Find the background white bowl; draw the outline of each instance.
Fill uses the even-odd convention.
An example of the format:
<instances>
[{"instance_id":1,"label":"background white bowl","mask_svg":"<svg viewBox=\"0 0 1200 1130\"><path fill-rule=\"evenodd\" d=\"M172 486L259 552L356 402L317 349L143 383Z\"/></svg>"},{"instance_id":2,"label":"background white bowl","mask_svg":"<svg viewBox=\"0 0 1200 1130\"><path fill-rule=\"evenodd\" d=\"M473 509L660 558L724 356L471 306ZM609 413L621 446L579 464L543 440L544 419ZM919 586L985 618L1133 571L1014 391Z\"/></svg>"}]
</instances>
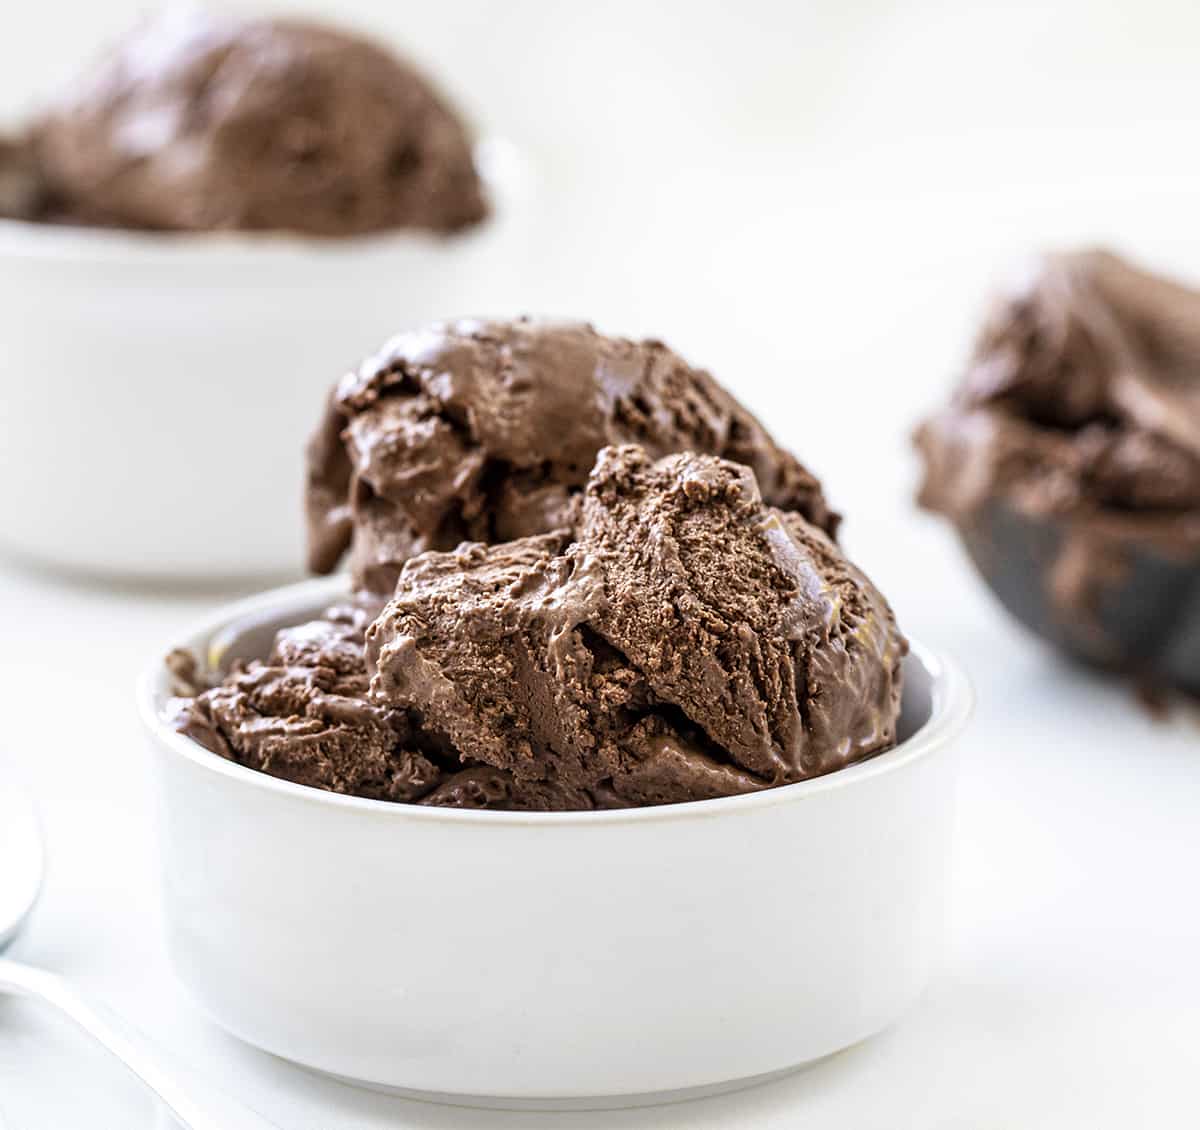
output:
<instances>
[{"instance_id":1,"label":"background white bowl","mask_svg":"<svg viewBox=\"0 0 1200 1130\"><path fill-rule=\"evenodd\" d=\"M161 721L168 679L160 661L145 674L138 695L158 767L168 949L177 972L200 1004L230 1032L277 1055L356 1082L483 1104L614 1105L736 1085L833 1053L884 1028L905 1010L926 985L940 947L958 738L971 706L964 676L917 645L907 662L903 740L895 750L823 778L744 797L602 813L485 813L388 804L293 785L217 758ZM339 597L342 582L336 579L288 587L234 605L180 643L202 656L235 625L297 622Z\"/></svg>"},{"instance_id":2,"label":"background white bowl","mask_svg":"<svg viewBox=\"0 0 1200 1130\"><path fill-rule=\"evenodd\" d=\"M0 221L0 546L36 560L91 574L210 580L296 571L302 559L303 448L335 380L396 331L441 318L487 310L513 301L527 256L527 179L511 151L495 143L479 150L495 213L477 230L449 237L407 231L347 240L315 240L280 234L166 234L114 232Z\"/></svg>"}]
</instances>

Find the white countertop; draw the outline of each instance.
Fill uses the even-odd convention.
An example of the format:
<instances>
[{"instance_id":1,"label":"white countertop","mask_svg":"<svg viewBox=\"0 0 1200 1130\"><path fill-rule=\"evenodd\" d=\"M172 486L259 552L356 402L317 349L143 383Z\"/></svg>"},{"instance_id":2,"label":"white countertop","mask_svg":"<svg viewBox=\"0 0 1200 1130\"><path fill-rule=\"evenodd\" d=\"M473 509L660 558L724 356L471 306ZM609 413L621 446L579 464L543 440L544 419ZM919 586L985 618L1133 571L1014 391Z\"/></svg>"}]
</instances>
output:
<instances>
[{"instance_id":1,"label":"white countertop","mask_svg":"<svg viewBox=\"0 0 1200 1130\"><path fill-rule=\"evenodd\" d=\"M809 87L786 88L791 42L781 30L740 118L713 99L696 103L714 61L685 51L692 70L598 99L596 134L542 153L544 248L528 292L496 296L496 312L532 309L594 317L606 329L659 335L718 373L823 480L847 517L844 542L891 598L908 632L959 657L975 682L980 706L966 742L946 966L921 1004L890 1032L804 1072L742 1093L667 1108L576 1115L473 1112L397 1100L327 1082L237 1043L207 1021L184 997L166 965L159 926L148 766L131 698L134 677L188 621L236 593L181 594L95 587L0 561L0 768L24 777L43 812L51 862L43 899L13 955L58 971L170 1051L289 1130L362 1130L385 1127L818 1127L827 1130L1176 1126L1196 1119L1200 1004L1200 724L1194 714L1152 721L1126 688L1060 663L1012 625L982 591L946 530L911 509L913 463L905 437L913 421L945 392L988 276L1015 253L1040 244L1109 240L1200 279L1200 241L1194 233L1200 171L1191 138L1200 84L1194 66L1194 14L1174 25L1159 2L1134 37L1115 5L1077 3L1067 14L1011 5L973 24L963 8L833 4L803 7L814 27L784 30L802 47ZM31 1003L0 1001L0 1113L14 1130L149 1126L145 1103L114 1067ZM631 109L668 89L676 97L641 134L622 132ZM430 32L435 61L451 66L462 38L451 18ZM36 64L5 56L8 104ZM546 51L560 78L584 63ZM641 73L657 58L642 42L631 65ZM736 45L749 58L765 40L746 32ZM517 74L505 92L518 105L529 84ZM745 20L765 20L771 6L751 2ZM477 5L453 5L470 25ZM58 44L47 23L36 42Z\"/></svg>"}]
</instances>

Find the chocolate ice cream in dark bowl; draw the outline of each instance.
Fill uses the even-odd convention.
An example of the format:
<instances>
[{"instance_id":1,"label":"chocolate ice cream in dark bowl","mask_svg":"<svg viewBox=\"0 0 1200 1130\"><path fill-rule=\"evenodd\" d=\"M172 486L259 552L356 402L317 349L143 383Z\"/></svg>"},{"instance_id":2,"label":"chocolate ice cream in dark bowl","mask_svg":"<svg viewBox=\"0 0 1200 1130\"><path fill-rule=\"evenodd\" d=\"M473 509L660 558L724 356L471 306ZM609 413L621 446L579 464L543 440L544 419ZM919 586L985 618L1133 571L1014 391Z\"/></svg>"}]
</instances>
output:
<instances>
[{"instance_id":1,"label":"chocolate ice cream in dark bowl","mask_svg":"<svg viewBox=\"0 0 1200 1130\"><path fill-rule=\"evenodd\" d=\"M1200 291L1153 274L1105 251L1046 255L996 299L951 406L923 424L916 438L926 466L920 502L952 519L974 564L1009 611L1034 631L1073 657L1128 674L1152 689L1200 693Z\"/></svg>"},{"instance_id":2,"label":"chocolate ice cream in dark bowl","mask_svg":"<svg viewBox=\"0 0 1200 1130\"><path fill-rule=\"evenodd\" d=\"M179 975L206 1010L232 1033L275 1054L357 1083L484 1105L620 1106L743 1085L849 1046L892 1023L928 983L940 940L958 738L971 696L955 667L905 639L886 600L837 545L835 516L816 479L713 379L662 344L607 337L584 325L525 321L453 323L402 335L336 385L307 453L311 565L329 571L348 552L349 573L267 593L217 613L153 664L138 690L159 776L168 945Z\"/></svg>"},{"instance_id":3,"label":"chocolate ice cream in dark bowl","mask_svg":"<svg viewBox=\"0 0 1200 1130\"><path fill-rule=\"evenodd\" d=\"M349 32L294 20L250 19L176 7L135 29L74 85L0 146L0 331L7 369L0 384L0 549L90 574L196 580L293 572L304 536L293 499L302 466L294 437L309 426L312 405L347 358L399 327L421 325L444 310L494 303L520 285L527 210L519 161L502 143L476 140L446 97L423 74L384 47Z\"/></svg>"}]
</instances>

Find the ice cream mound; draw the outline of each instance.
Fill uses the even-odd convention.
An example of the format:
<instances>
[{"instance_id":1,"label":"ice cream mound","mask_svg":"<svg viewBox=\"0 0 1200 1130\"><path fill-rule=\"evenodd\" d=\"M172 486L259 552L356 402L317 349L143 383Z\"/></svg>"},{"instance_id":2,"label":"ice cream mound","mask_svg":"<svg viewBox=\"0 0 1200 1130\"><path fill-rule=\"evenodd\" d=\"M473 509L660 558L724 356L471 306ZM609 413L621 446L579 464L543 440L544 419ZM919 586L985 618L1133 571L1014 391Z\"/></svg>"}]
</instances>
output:
<instances>
[{"instance_id":1,"label":"ice cream mound","mask_svg":"<svg viewBox=\"0 0 1200 1130\"><path fill-rule=\"evenodd\" d=\"M367 594L316 622L280 632L268 657L236 665L218 684L175 702L178 727L221 756L296 782L341 792L429 805L526 810L571 810L671 803L747 793L828 773L894 744L906 643L885 600L820 526L801 513L768 505L751 466L689 451L656 459L641 446L604 446L560 527L490 544L466 541L451 552L426 552L403 562L386 605Z\"/></svg>"},{"instance_id":2,"label":"ice cream mound","mask_svg":"<svg viewBox=\"0 0 1200 1130\"><path fill-rule=\"evenodd\" d=\"M1140 269L1105 251L1049 255L995 300L951 405L924 423L916 436L926 469L919 501L953 520L974 560L1009 609L1040 634L1075 655L1156 682L1200 689L1200 622L1194 614L1200 579L1200 292Z\"/></svg>"},{"instance_id":3,"label":"ice cream mound","mask_svg":"<svg viewBox=\"0 0 1200 1130\"><path fill-rule=\"evenodd\" d=\"M365 39L320 25L280 19L246 19L173 7L134 30L32 124L25 137L0 145L0 210L18 218L151 230L283 230L319 236L346 236L397 228L453 232L480 222L488 211L465 125L427 79L407 63Z\"/></svg>"},{"instance_id":4,"label":"ice cream mound","mask_svg":"<svg viewBox=\"0 0 1200 1130\"><path fill-rule=\"evenodd\" d=\"M779 448L754 418L706 372L692 367L663 343L604 336L586 324L521 319L507 322L459 321L400 335L334 387L323 422L309 445L307 497L310 568L330 572L348 549L356 588L388 596L406 559L430 549L450 550L462 541L503 541L571 526L598 451L606 445L637 443L653 458L688 450L720 456L751 468L767 504L798 513L832 536L839 521L824 499L819 482L792 456Z\"/></svg>"}]
</instances>

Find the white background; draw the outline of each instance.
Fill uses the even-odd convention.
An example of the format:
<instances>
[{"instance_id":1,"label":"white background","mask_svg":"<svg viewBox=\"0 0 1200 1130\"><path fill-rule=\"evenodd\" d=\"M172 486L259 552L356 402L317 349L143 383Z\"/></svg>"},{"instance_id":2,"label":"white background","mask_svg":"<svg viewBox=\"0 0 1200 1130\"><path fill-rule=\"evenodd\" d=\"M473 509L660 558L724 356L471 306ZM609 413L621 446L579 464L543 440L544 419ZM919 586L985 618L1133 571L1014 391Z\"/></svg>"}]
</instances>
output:
<instances>
[{"instance_id":1,"label":"white background","mask_svg":"<svg viewBox=\"0 0 1200 1130\"><path fill-rule=\"evenodd\" d=\"M130 697L133 676L180 627L227 594L103 590L0 563L0 761L26 778L43 808L52 861L44 901L15 954L64 973L154 1039L291 1130L370 1127L748 1126L1053 1128L1191 1125L1200 1117L1200 915L1196 900L1200 829L1200 728L1186 712L1165 723L1147 719L1126 689L1061 665L1009 624L980 590L944 529L911 509L910 424L948 388L991 275L1036 246L1104 241L1200 280L1197 9L1179 2L972 5L952 3L603 3L346 0L301 6L384 32L428 65L485 130L513 138L536 167L543 224L526 293L498 296L496 314L531 310L588 316L609 330L659 335L717 373L817 472L846 516L845 543L892 599L908 632L957 654L972 673L981 699L963 775L951 935L944 972L924 1002L891 1033L797 1076L752 1092L668 1109L601 1115L489 1115L401 1102L328 1084L237 1044L203 1019L177 990L161 954L146 767ZM106 1062L32 1006L0 1002L0 1109L13 1127L58 1129L146 1125L142 1103ZM0 36L0 115L12 120L143 5L44 0L8 7Z\"/></svg>"}]
</instances>

